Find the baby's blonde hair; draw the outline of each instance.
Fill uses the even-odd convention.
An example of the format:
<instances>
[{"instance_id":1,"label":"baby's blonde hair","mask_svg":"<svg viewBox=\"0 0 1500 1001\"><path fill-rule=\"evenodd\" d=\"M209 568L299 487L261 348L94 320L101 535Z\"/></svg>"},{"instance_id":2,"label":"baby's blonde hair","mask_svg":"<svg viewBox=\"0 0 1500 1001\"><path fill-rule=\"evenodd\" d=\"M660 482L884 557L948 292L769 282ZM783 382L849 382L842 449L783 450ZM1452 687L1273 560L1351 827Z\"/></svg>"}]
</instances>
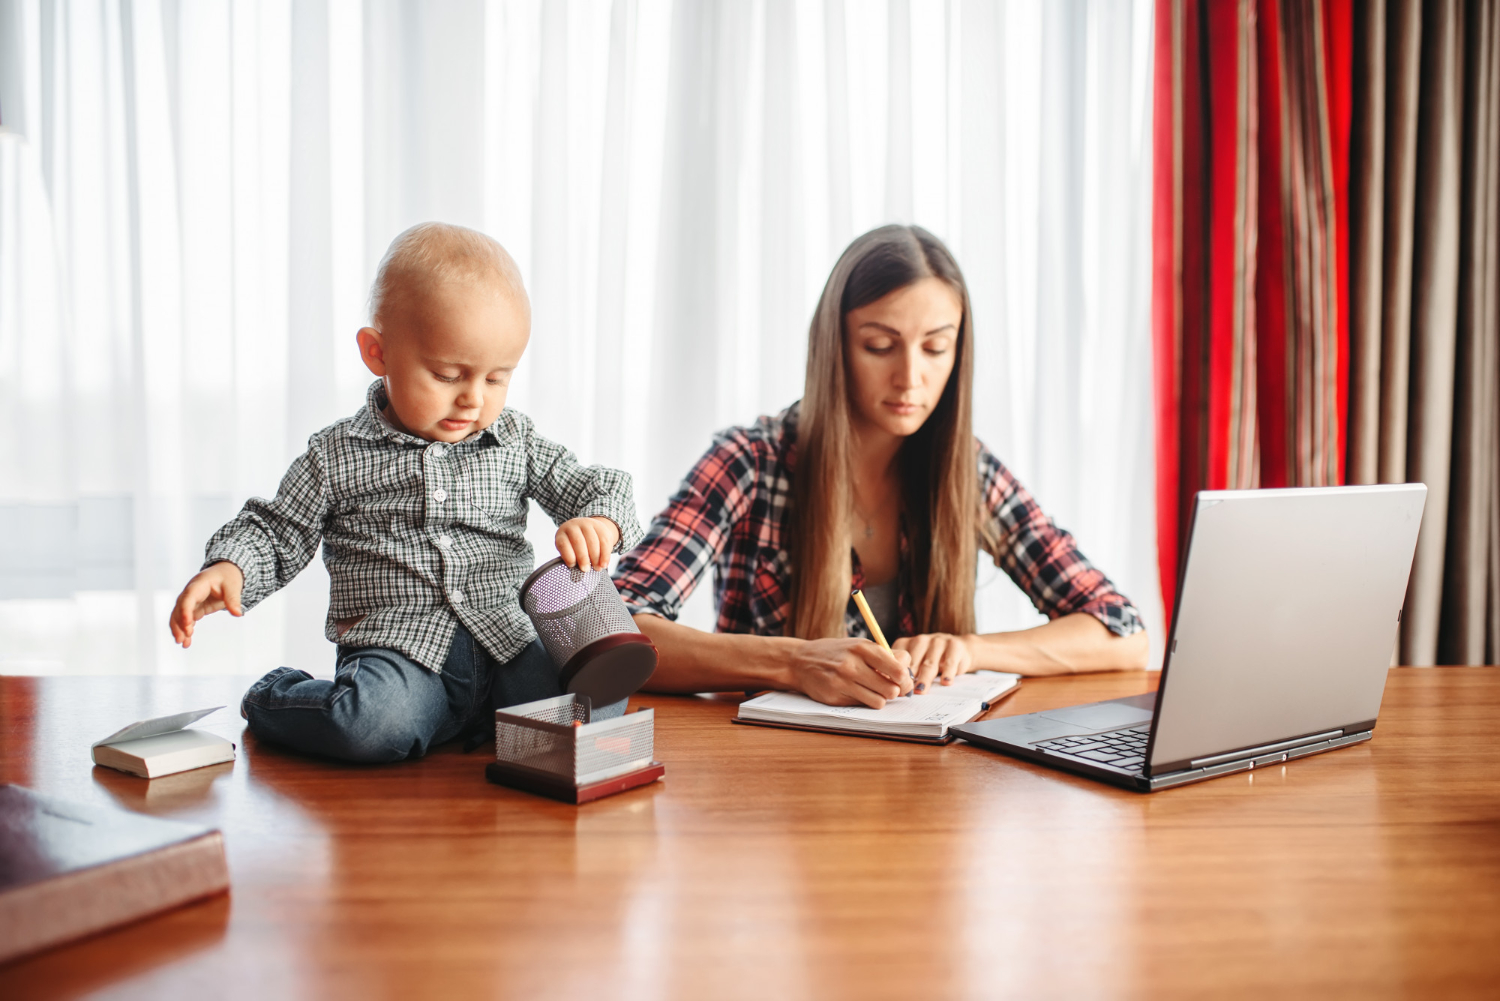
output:
<instances>
[{"instance_id":1,"label":"baby's blonde hair","mask_svg":"<svg viewBox=\"0 0 1500 1001\"><path fill-rule=\"evenodd\" d=\"M395 237L379 265L369 295L369 310L372 323L378 328L396 306L439 285L492 285L503 294L514 297L518 304L529 312L529 303L517 265L501 245L491 237L466 227L436 222L426 222L411 227Z\"/></svg>"}]
</instances>

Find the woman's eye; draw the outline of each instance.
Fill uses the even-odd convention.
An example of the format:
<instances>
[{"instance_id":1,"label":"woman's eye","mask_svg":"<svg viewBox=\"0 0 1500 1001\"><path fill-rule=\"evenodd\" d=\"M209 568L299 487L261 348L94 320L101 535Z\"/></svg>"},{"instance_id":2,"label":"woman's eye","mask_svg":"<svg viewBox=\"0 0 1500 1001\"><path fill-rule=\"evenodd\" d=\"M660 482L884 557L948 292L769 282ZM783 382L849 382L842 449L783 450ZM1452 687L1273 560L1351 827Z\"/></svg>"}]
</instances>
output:
<instances>
[{"instance_id":1,"label":"woman's eye","mask_svg":"<svg viewBox=\"0 0 1500 1001\"><path fill-rule=\"evenodd\" d=\"M927 354L934 357L938 357L948 353L951 347L950 343L946 341L935 341L924 344L924 349Z\"/></svg>"},{"instance_id":2,"label":"woman's eye","mask_svg":"<svg viewBox=\"0 0 1500 1001\"><path fill-rule=\"evenodd\" d=\"M888 354L892 350L893 346L892 342L888 340L867 341L865 345L865 350L878 356Z\"/></svg>"}]
</instances>

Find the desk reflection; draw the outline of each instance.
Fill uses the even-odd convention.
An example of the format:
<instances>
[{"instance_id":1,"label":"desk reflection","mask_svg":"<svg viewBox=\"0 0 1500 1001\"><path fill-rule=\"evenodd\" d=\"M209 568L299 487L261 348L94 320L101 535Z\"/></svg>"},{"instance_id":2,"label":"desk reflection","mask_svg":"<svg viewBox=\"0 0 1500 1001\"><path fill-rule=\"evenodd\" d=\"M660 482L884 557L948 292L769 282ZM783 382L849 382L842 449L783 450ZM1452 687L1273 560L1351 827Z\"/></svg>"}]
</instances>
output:
<instances>
[{"instance_id":1,"label":"desk reflection","mask_svg":"<svg viewBox=\"0 0 1500 1001\"><path fill-rule=\"evenodd\" d=\"M216 797L213 787L217 781L232 774L234 761L151 779L141 778L96 764L92 770L93 781L121 806L137 812L163 814L204 806Z\"/></svg>"},{"instance_id":2,"label":"desk reflection","mask_svg":"<svg viewBox=\"0 0 1500 1001\"><path fill-rule=\"evenodd\" d=\"M297 912L287 947L300 956L337 957L382 952L383 964L325 964L315 976L316 992L389 994L393 975L398 982L437 984L451 979L510 985L518 996L589 991L632 974L642 942L658 938L640 902L652 896L648 877L661 868L663 849L654 808L662 782L577 807L487 782L483 772L490 757L481 750L466 754L449 744L416 761L369 767L308 758L247 737L243 749L257 785L266 794L290 804L326 837L325 883L306 887L306 910Z\"/></svg>"}]
</instances>

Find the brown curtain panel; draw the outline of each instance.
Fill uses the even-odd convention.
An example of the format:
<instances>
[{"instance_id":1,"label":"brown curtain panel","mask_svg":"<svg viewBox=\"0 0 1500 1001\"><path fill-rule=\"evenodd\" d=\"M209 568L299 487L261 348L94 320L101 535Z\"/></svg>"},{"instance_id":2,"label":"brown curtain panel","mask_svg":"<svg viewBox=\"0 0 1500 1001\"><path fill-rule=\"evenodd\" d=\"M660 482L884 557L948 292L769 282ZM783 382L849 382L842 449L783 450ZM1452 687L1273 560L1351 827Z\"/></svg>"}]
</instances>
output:
<instances>
[{"instance_id":1,"label":"brown curtain panel","mask_svg":"<svg viewBox=\"0 0 1500 1001\"><path fill-rule=\"evenodd\" d=\"M1398 660L1412 665L1500 663L1500 319L1500 9L1498 0L1366 0L1355 5L1353 132L1351 138L1351 305L1347 479L1351 483L1424 481L1430 491L1403 618Z\"/></svg>"}]
</instances>

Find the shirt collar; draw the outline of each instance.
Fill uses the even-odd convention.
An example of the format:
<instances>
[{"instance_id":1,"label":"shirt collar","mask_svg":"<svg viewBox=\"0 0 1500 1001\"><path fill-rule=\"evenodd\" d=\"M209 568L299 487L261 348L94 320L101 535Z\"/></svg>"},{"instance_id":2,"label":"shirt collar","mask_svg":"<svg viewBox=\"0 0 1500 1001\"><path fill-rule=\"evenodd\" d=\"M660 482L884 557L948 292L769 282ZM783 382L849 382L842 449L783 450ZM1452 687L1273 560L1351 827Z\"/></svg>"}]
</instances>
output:
<instances>
[{"instance_id":1,"label":"shirt collar","mask_svg":"<svg viewBox=\"0 0 1500 1001\"><path fill-rule=\"evenodd\" d=\"M490 435L498 444L505 445L515 440L517 432L511 409L507 408L503 409L496 419L481 435Z\"/></svg>"},{"instance_id":2,"label":"shirt collar","mask_svg":"<svg viewBox=\"0 0 1500 1001\"><path fill-rule=\"evenodd\" d=\"M382 379L376 379L368 388L366 404L354 417L350 432L356 436L374 440L386 439L405 444L414 444L424 447L432 442L405 432L395 427L383 412L389 403ZM496 442L504 444L509 440L512 422L507 408L483 431L452 445L459 445L474 441L487 434L493 437Z\"/></svg>"},{"instance_id":3,"label":"shirt collar","mask_svg":"<svg viewBox=\"0 0 1500 1001\"><path fill-rule=\"evenodd\" d=\"M368 387L366 403L355 415L349 429L350 433L358 437L377 440L387 438L394 434L401 435L384 417L381 411L387 401L382 379L377 379Z\"/></svg>"}]
</instances>

